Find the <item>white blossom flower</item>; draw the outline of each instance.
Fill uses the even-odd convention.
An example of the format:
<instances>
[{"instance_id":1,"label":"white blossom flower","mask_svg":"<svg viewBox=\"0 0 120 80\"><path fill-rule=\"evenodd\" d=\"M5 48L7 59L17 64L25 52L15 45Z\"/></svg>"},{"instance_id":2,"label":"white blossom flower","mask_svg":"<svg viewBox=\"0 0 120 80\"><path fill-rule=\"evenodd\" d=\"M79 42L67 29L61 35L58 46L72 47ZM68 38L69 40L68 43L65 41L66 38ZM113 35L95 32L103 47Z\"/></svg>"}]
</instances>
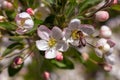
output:
<instances>
[{"instance_id":1,"label":"white blossom flower","mask_svg":"<svg viewBox=\"0 0 120 80\"><path fill-rule=\"evenodd\" d=\"M33 28L34 24L34 23L31 17L28 13L24 12L23 12L19 14L18 13L15 19L18 27L19 28L15 31L20 34L20 30L22 35L24 33L27 31L28 31Z\"/></svg>"},{"instance_id":2,"label":"white blossom flower","mask_svg":"<svg viewBox=\"0 0 120 80\"><path fill-rule=\"evenodd\" d=\"M95 53L96 51L97 56L101 58L104 57L106 61L107 62L111 64L113 64L113 62L111 58L110 59L110 55L111 55L113 50L113 46L114 46L112 41L102 38L98 40L96 44Z\"/></svg>"},{"instance_id":3,"label":"white blossom flower","mask_svg":"<svg viewBox=\"0 0 120 80\"><path fill-rule=\"evenodd\" d=\"M85 24L79 24L81 23L79 19L72 19L68 27L64 29L65 39L66 39L68 43L70 43L74 46L79 46L80 44L80 37L83 41L82 40L83 44L84 44L85 41L83 40L84 38L86 36L92 34L94 30L93 26Z\"/></svg>"},{"instance_id":4,"label":"white blossom flower","mask_svg":"<svg viewBox=\"0 0 120 80\"><path fill-rule=\"evenodd\" d=\"M50 58L55 58L57 54L58 51L66 51L68 48L67 42L66 44L64 40L63 42L63 37L62 30L57 27L53 27L52 30L49 30L46 26L42 25L38 28L38 32L37 30L38 34L38 35L41 39L42 40L37 40L36 43L37 48L42 51L45 51L45 58L52 59Z\"/></svg>"}]
</instances>

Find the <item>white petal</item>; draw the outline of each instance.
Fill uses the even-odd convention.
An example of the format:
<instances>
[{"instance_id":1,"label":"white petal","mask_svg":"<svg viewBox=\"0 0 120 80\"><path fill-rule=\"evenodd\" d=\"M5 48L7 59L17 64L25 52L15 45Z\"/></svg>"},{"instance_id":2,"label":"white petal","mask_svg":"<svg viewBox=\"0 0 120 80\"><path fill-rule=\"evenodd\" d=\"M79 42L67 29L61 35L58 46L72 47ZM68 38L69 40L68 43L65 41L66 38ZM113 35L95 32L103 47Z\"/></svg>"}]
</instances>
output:
<instances>
[{"instance_id":1,"label":"white petal","mask_svg":"<svg viewBox=\"0 0 120 80\"><path fill-rule=\"evenodd\" d=\"M33 23L32 19L27 19L26 21L25 19L24 28L30 29L33 28L34 22Z\"/></svg>"},{"instance_id":2,"label":"white petal","mask_svg":"<svg viewBox=\"0 0 120 80\"><path fill-rule=\"evenodd\" d=\"M89 35L94 33L95 30L93 26L91 25L85 24L81 24L80 27L81 30Z\"/></svg>"},{"instance_id":3,"label":"white petal","mask_svg":"<svg viewBox=\"0 0 120 80\"><path fill-rule=\"evenodd\" d=\"M28 13L24 12L21 13L17 15L21 18L31 18L31 17Z\"/></svg>"},{"instance_id":4,"label":"white petal","mask_svg":"<svg viewBox=\"0 0 120 80\"><path fill-rule=\"evenodd\" d=\"M69 25L69 27L71 30L75 29L79 29L78 28L81 22L79 19L72 19Z\"/></svg>"},{"instance_id":5,"label":"white petal","mask_svg":"<svg viewBox=\"0 0 120 80\"><path fill-rule=\"evenodd\" d=\"M26 30L21 28L17 28L16 31L17 34L23 34L28 31Z\"/></svg>"},{"instance_id":6,"label":"white petal","mask_svg":"<svg viewBox=\"0 0 120 80\"><path fill-rule=\"evenodd\" d=\"M66 40L70 38L72 32L69 28L65 28L63 32L64 32L64 36Z\"/></svg>"},{"instance_id":7,"label":"white petal","mask_svg":"<svg viewBox=\"0 0 120 80\"><path fill-rule=\"evenodd\" d=\"M71 42L72 45L77 47L78 45L79 47L79 40L73 40L73 42ZM71 41L72 41L72 40L71 39Z\"/></svg>"},{"instance_id":8,"label":"white petal","mask_svg":"<svg viewBox=\"0 0 120 80\"><path fill-rule=\"evenodd\" d=\"M62 51L67 51L68 47L69 49L69 44L68 46L67 42L63 41L59 41L56 47L57 50Z\"/></svg>"},{"instance_id":9,"label":"white petal","mask_svg":"<svg viewBox=\"0 0 120 80\"><path fill-rule=\"evenodd\" d=\"M110 64L114 64L115 60L114 56L110 56L112 55L108 56L105 56L105 58L106 62Z\"/></svg>"},{"instance_id":10,"label":"white petal","mask_svg":"<svg viewBox=\"0 0 120 80\"><path fill-rule=\"evenodd\" d=\"M63 35L62 30L61 29L57 27L53 27L52 32L52 37L58 40L61 39L62 39Z\"/></svg>"},{"instance_id":11,"label":"white petal","mask_svg":"<svg viewBox=\"0 0 120 80\"><path fill-rule=\"evenodd\" d=\"M50 59L55 58L57 54L57 51L55 49L51 49L45 52L45 58Z\"/></svg>"},{"instance_id":12,"label":"white petal","mask_svg":"<svg viewBox=\"0 0 120 80\"><path fill-rule=\"evenodd\" d=\"M49 40L49 39L51 32L46 26L42 25L38 28L37 32L38 34L38 35L41 39L48 40Z\"/></svg>"},{"instance_id":13,"label":"white petal","mask_svg":"<svg viewBox=\"0 0 120 80\"><path fill-rule=\"evenodd\" d=\"M108 38L107 42L110 46L111 48L115 46L116 43L113 41L109 39Z\"/></svg>"},{"instance_id":14,"label":"white petal","mask_svg":"<svg viewBox=\"0 0 120 80\"><path fill-rule=\"evenodd\" d=\"M36 43L37 48L40 50L44 51L49 49L49 46L47 41L43 40L37 40Z\"/></svg>"},{"instance_id":15,"label":"white petal","mask_svg":"<svg viewBox=\"0 0 120 80\"><path fill-rule=\"evenodd\" d=\"M95 49L96 55L101 58L103 57L103 55L102 51L96 48Z\"/></svg>"}]
</instances>

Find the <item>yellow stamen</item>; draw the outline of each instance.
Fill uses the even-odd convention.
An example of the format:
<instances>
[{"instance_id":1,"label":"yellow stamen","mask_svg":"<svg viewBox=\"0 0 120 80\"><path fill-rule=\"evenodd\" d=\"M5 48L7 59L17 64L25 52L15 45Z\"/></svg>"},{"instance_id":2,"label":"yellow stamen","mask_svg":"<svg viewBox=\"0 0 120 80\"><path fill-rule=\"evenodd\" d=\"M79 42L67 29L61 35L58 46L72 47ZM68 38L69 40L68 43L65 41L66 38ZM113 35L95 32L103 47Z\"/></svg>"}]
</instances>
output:
<instances>
[{"instance_id":1,"label":"yellow stamen","mask_svg":"<svg viewBox=\"0 0 120 80\"><path fill-rule=\"evenodd\" d=\"M71 35L73 39L79 39L80 35L79 37L78 30L74 30L74 32L73 30Z\"/></svg>"},{"instance_id":2,"label":"yellow stamen","mask_svg":"<svg viewBox=\"0 0 120 80\"><path fill-rule=\"evenodd\" d=\"M56 42L57 41L53 38L50 38L49 42L48 40L48 45L51 47L55 46Z\"/></svg>"}]
</instances>

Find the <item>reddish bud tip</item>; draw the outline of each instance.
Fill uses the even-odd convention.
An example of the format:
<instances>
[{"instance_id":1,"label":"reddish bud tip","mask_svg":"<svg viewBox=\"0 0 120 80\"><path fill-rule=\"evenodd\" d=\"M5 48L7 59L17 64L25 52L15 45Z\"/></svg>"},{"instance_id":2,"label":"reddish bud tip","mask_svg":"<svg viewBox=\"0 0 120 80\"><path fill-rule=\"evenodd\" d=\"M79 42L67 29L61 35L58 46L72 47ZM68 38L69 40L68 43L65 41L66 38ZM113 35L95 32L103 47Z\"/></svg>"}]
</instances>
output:
<instances>
[{"instance_id":1,"label":"reddish bud tip","mask_svg":"<svg viewBox=\"0 0 120 80\"><path fill-rule=\"evenodd\" d=\"M86 61L89 59L89 55L86 53L82 53L82 56L85 62Z\"/></svg>"},{"instance_id":2,"label":"reddish bud tip","mask_svg":"<svg viewBox=\"0 0 120 80\"><path fill-rule=\"evenodd\" d=\"M18 56L14 59L14 63L17 65L21 65L23 62L23 58L19 56Z\"/></svg>"},{"instance_id":3,"label":"reddish bud tip","mask_svg":"<svg viewBox=\"0 0 120 80\"><path fill-rule=\"evenodd\" d=\"M112 69L112 65L106 63L104 66L103 66L105 71L111 71Z\"/></svg>"},{"instance_id":4,"label":"reddish bud tip","mask_svg":"<svg viewBox=\"0 0 120 80\"><path fill-rule=\"evenodd\" d=\"M33 15L34 15L34 12L32 8L28 8L26 11L28 14Z\"/></svg>"},{"instance_id":5,"label":"reddish bud tip","mask_svg":"<svg viewBox=\"0 0 120 80\"><path fill-rule=\"evenodd\" d=\"M45 79L45 80L49 80L50 78L50 73L46 71L45 71L43 75Z\"/></svg>"},{"instance_id":6,"label":"reddish bud tip","mask_svg":"<svg viewBox=\"0 0 120 80\"><path fill-rule=\"evenodd\" d=\"M118 0L114 0L113 3L113 4L117 4L118 2Z\"/></svg>"},{"instance_id":7,"label":"reddish bud tip","mask_svg":"<svg viewBox=\"0 0 120 80\"><path fill-rule=\"evenodd\" d=\"M109 13L106 11L99 11L95 13L95 19L98 21L103 22L107 20L108 20L109 16Z\"/></svg>"},{"instance_id":8,"label":"reddish bud tip","mask_svg":"<svg viewBox=\"0 0 120 80\"><path fill-rule=\"evenodd\" d=\"M58 61L62 61L63 60L63 56L61 52L57 52L56 58L54 58Z\"/></svg>"}]
</instances>

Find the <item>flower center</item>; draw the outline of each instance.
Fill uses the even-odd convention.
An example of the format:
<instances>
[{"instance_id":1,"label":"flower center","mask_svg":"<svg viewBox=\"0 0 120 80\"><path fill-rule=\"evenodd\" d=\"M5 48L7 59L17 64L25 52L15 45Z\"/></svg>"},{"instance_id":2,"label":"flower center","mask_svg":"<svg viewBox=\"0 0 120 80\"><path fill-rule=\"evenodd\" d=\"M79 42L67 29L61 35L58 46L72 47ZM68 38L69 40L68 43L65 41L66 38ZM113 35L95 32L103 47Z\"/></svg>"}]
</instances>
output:
<instances>
[{"instance_id":1,"label":"flower center","mask_svg":"<svg viewBox=\"0 0 120 80\"><path fill-rule=\"evenodd\" d=\"M48 45L51 47L55 46L56 42L57 41L53 38L50 38L48 42Z\"/></svg>"},{"instance_id":2,"label":"flower center","mask_svg":"<svg viewBox=\"0 0 120 80\"><path fill-rule=\"evenodd\" d=\"M98 48L99 50L103 50L103 46L99 46Z\"/></svg>"},{"instance_id":3,"label":"flower center","mask_svg":"<svg viewBox=\"0 0 120 80\"><path fill-rule=\"evenodd\" d=\"M73 39L79 39L80 35L79 37L78 30L73 30L71 35Z\"/></svg>"},{"instance_id":4,"label":"flower center","mask_svg":"<svg viewBox=\"0 0 120 80\"><path fill-rule=\"evenodd\" d=\"M81 36L83 39L84 35L83 32L78 30L74 30L72 33L72 35L71 35L73 39L79 39Z\"/></svg>"},{"instance_id":5,"label":"flower center","mask_svg":"<svg viewBox=\"0 0 120 80\"><path fill-rule=\"evenodd\" d=\"M23 27L25 23L26 20L31 18L23 18L22 20L21 18L20 26L22 26Z\"/></svg>"}]
</instances>

